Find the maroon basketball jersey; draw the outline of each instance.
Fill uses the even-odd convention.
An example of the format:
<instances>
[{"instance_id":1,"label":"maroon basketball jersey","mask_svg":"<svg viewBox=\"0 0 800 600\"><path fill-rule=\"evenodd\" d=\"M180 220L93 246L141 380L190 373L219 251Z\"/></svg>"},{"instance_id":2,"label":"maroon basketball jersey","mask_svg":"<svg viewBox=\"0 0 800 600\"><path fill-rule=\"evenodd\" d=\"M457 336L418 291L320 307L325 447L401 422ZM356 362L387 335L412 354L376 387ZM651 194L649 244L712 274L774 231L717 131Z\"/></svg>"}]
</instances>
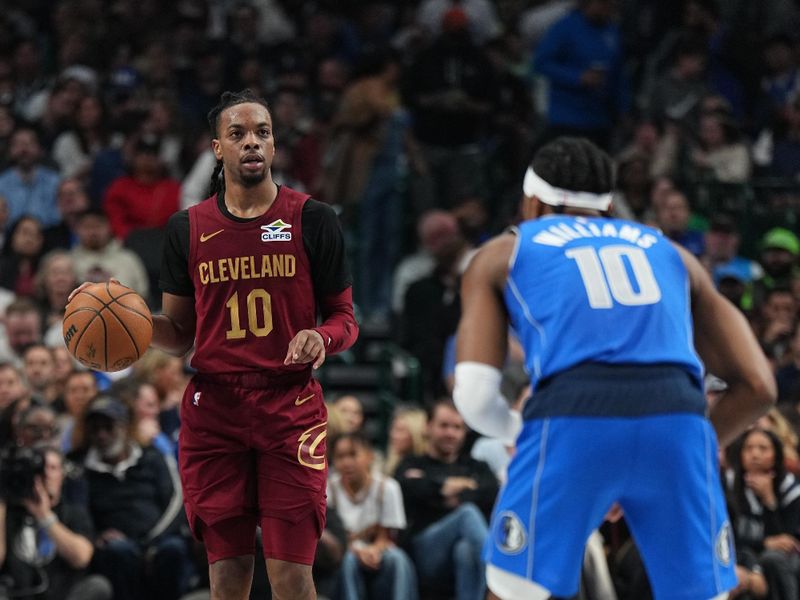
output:
<instances>
[{"instance_id":1,"label":"maroon basketball jersey","mask_svg":"<svg viewBox=\"0 0 800 600\"><path fill-rule=\"evenodd\" d=\"M283 366L289 343L298 331L316 326L316 307L309 261L302 239L302 208L309 197L281 185L274 202L267 212L253 221L237 222L222 214L214 196L189 209L190 243L188 266L194 284L197 319L195 349L192 366L202 373L226 373L247 371L306 370L308 365Z\"/></svg>"}]
</instances>

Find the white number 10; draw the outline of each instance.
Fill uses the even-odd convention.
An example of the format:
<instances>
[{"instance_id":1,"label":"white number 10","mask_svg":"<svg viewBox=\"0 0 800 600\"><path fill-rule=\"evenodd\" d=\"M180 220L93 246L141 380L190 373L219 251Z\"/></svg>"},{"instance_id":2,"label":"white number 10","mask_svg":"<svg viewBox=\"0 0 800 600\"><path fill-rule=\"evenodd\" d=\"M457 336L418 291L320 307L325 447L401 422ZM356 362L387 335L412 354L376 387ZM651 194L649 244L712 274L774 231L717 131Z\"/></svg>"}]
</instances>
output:
<instances>
[{"instance_id":1,"label":"white number 10","mask_svg":"<svg viewBox=\"0 0 800 600\"><path fill-rule=\"evenodd\" d=\"M588 246L570 249L564 254L569 258L575 260L585 287L590 306L596 309L605 309L612 308L614 299L619 304L630 306L654 304L661 300L661 292L644 249L630 246L616 245L603 247L598 251ZM628 259L638 291L635 290L628 275L623 258Z\"/></svg>"}]
</instances>

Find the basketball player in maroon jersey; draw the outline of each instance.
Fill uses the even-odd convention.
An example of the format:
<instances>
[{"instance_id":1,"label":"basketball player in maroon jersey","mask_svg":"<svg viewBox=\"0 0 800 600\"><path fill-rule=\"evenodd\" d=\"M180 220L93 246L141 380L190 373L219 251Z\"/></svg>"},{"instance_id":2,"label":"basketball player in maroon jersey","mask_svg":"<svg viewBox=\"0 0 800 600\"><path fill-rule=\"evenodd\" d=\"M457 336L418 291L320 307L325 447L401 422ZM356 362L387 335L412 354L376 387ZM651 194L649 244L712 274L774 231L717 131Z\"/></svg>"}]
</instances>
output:
<instances>
[{"instance_id":1,"label":"basketball player in maroon jersey","mask_svg":"<svg viewBox=\"0 0 800 600\"><path fill-rule=\"evenodd\" d=\"M352 306L351 277L345 262L343 236L333 209L272 180L270 168L275 152L271 115L264 100L247 91L225 94L209 115L217 164L212 179L212 197L171 217L167 227L160 281L163 294L163 314L154 316L153 346L181 356L195 345L192 366L198 370L186 390L182 403L179 460L186 512L193 532L207 546L212 600L243 600L249 597L254 563L256 526L261 525L264 555L274 599L301 600L316 598L310 569L325 521L326 457L326 412L319 383L311 376L328 355L351 347L358 333Z\"/></svg>"}]
</instances>

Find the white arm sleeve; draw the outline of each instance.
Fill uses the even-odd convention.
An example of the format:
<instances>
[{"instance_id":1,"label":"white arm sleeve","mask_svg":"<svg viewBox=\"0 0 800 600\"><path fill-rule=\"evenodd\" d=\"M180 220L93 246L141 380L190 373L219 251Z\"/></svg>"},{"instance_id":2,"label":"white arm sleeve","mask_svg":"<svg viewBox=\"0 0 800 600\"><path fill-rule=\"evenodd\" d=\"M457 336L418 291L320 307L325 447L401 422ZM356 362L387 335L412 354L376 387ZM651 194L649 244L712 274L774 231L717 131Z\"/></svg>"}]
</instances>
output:
<instances>
[{"instance_id":1,"label":"white arm sleeve","mask_svg":"<svg viewBox=\"0 0 800 600\"><path fill-rule=\"evenodd\" d=\"M498 439L506 445L513 445L522 426L522 419L519 413L510 409L507 402L499 392L502 375L498 369L487 364L476 362L459 362L455 368L455 383L453 398L456 406L469 427L484 435Z\"/></svg>"}]
</instances>

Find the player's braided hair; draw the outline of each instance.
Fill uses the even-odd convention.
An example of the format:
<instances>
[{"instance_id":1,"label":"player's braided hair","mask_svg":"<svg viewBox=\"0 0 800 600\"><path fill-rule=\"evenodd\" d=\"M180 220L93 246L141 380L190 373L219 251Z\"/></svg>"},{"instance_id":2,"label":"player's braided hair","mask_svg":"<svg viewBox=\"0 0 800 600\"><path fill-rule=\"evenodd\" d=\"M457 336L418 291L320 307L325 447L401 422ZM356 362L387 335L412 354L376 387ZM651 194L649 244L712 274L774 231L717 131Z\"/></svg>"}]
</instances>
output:
<instances>
[{"instance_id":1,"label":"player's braided hair","mask_svg":"<svg viewBox=\"0 0 800 600\"><path fill-rule=\"evenodd\" d=\"M218 135L219 118L221 113L232 106L247 103L254 103L262 105L269 111L269 106L265 99L261 97L250 89L248 88L238 92L233 92L227 91L222 94L217 105L212 108L207 117L212 135L215 139ZM224 190L225 184L223 169L223 162L219 158L212 173L209 191L209 197Z\"/></svg>"},{"instance_id":2,"label":"player's braided hair","mask_svg":"<svg viewBox=\"0 0 800 600\"><path fill-rule=\"evenodd\" d=\"M586 138L568 137L559 137L538 150L534 157L531 165L536 174L553 186L568 190L600 194L610 192L614 186L614 170L611 158L602 150Z\"/></svg>"}]
</instances>

